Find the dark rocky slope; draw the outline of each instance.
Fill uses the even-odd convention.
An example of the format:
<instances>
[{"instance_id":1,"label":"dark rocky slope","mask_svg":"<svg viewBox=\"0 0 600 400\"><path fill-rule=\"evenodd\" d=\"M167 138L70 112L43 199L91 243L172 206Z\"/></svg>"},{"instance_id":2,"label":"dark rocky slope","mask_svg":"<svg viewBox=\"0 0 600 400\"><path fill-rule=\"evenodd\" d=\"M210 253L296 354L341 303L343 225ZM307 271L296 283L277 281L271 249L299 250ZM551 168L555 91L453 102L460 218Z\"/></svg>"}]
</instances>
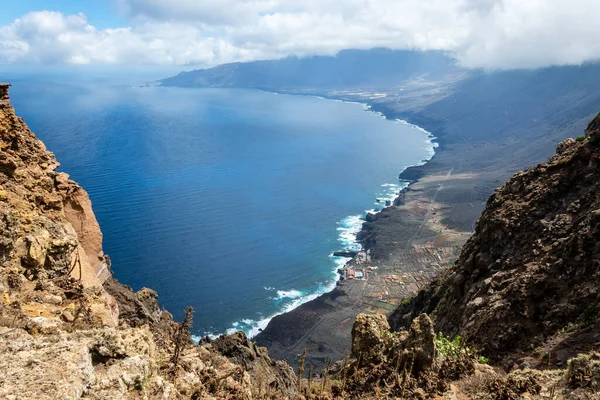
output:
<instances>
[{"instance_id":1,"label":"dark rocky slope","mask_svg":"<svg viewBox=\"0 0 600 400\"><path fill-rule=\"evenodd\" d=\"M556 154L549 161L515 175L492 194L472 236L465 246L456 265L439 277L408 304L401 306L390 318L391 325L396 328L407 326L413 318L423 312L430 313L437 329L449 335L461 335L495 360L515 359L546 345L552 361L561 365L575 352L597 349L600 344L600 117L596 117L589 125L583 138L565 140L558 145Z\"/></svg>"}]
</instances>

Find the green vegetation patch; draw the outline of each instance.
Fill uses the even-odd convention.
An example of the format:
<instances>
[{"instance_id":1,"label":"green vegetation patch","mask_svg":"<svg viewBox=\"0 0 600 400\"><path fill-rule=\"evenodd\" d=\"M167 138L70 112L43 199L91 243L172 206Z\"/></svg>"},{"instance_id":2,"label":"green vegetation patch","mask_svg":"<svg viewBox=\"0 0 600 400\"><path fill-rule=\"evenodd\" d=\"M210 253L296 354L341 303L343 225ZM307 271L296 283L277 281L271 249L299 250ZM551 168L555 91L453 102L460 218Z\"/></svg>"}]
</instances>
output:
<instances>
[{"instance_id":1,"label":"green vegetation patch","mask_svg":"<svg viewBox=\"0 0 600 400\"><path fill-rule=\"evenodd\" d=\"M455 360L459 360L465 358L472 358L483 364L486 364L490 361L485 357L479 355L476 350L469 346L467 346L461 336L457 336L453 339L443 336L443 334L439 333L435 340L437 349L440 355L442 356L451 358Z\"/></svg>"}]
</instances>

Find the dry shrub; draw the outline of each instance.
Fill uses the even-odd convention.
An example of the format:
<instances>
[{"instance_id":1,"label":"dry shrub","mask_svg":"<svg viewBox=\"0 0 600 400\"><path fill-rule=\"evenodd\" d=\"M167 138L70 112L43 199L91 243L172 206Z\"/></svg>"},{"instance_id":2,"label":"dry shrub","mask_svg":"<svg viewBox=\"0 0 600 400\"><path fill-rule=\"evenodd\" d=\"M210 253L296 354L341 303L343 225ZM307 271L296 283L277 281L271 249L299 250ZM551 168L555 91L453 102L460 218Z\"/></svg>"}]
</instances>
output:
<instances>
[{"instance_id":1,"label":"dry shrub","mask_svg":"<svg viewBox=\"0 0 600 400\"><path fill-rule=\"evenodd\" d=\"M542 387L536 378L532 376L509 376L507 379L503 378L498 378L494 379L488 383L487 390L494 395L494 398L500 400L520 400L522 394L527 392L535 395L540 393Z\"/></svg>"},{"instance_id":2,"label":"dry shrub","mask_svg":"<svg viewBox=\"0 0 600 400\"><path fill-rule=\"evenodd\" d=\"M600 353L592 353L588 355L581 355L570 360L568 365L568 369L566 374L567 382L571 388L591 388L596 390L600 390Z\"/></svg>"}]
</instances>

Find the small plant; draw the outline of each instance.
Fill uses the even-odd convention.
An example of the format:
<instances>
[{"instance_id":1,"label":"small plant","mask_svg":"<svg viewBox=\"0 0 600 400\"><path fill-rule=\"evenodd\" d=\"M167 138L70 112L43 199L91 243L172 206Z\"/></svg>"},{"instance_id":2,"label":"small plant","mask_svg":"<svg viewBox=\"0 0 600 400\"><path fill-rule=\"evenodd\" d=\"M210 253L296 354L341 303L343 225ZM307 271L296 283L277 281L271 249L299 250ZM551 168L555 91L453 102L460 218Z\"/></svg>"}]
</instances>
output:
<instances>
[{"instance_id":1,"label":"small plant","mask_svg":"<svg viewBox=\"0 0 600 400\"><path fill-rule=\"evenodd\" d=\"M307 389L307 394L311 392L312 384L312 379L313 369L312 364L309 364L308 378Z\"/></svg>"},{"instance_id":2,"label":"small plant","mask_svg":"<svg viewBox=\"0 0 600 400\"><path fill-rule=\"evenodd\" d=\"M542 353L541 349L540 348L536 348L533 350L533 354L537 357L540 357Z\"/></svg>"},{"instance_id":3,"label":"small plant","mask_svg":"<svg viewBox=\"0 0 600 400\"><path fill-rule=\"evenodd\" d=\"M581 324L577 323L569 322L566 326L562 328L557 331L558 334L563 334L577 329L581 327Z\"/></svg>"},{"instance_id":4,"label":"small plant","mask_svg":"<svg viewBox=\"0 0 600 400\"><path fill-rule=\"evenodd\" d=\"M477 355L476 358L478 362L483 364L487 364L489 363L489 359L483 356L479 355Z\"/></svg>"},{"instance_id":5,"label":"small plant","mask_svg":"<svg viewBox=\"0 0 600 400\"><path fill-rule=\"evenodd\" d=\"M332 360L332 358L329 358L328 362L322 367L322 391L324 391L324 389L329 379L329 371L331 366Z\"/></svg>"},{"instance_id":6,"label":"small plant","mask_svg":"<svg viewBox=\"0 0 600 400\"><path fill-rule=\"evenodd\" d=\"M400 306L407 306L411 303L411 299L410 297L406 297L401 300Z\"/></svg>"},{"instance_id":7,"label":"small plant","mask_svg":"<svg viewBox=\"0 0 600 400\"><path fill-rule=\"evenodd\" d=\"M346 383L346 379L348 375L349 361L350 358L348 349L347 351L346 349L344 356L344 358L340 375L341 376L342 386L342 391L346 390L345 389ZM323 378L323 384L322 391L324 391L325 379L326 378L325 374L325 370L324 369L322 374Z\"/></svg>"},{"instance_id":8,"label":"small plant","mask_svg":"<svg viewBox=\"0 0 600 400\"><path fill-rule=\"evenodd\" d=\"M304 373L305 367L305 363L307 351L305 347L299 361L298 374L297 383L297 387L298 393L302 393L302 377Z\"/></svg>"},{"instance_id":9,"label":"small plant","mask_svg":"<svg viewBox=\"0 0 600 400\"><path fill-rule=\"evenodd\" d=\"M485 357L480 355L471 347L465 344L461 336L457 336L451 340L439 333L435 340L437 349L440 355L451 358L455 360L458 360L465 357L474 359L483 364L486 364L490 361Z\"/></svg>"},{"instance_id":10,"label":"small plant","mask_svg":"<svg viewBox=\"0 0 600 400\"><path fill-rule=\"evenodd\" d=\"M186 310L184 321L178 325L175 335L174 339L175 347L171 360L172 365L173 369L173 374L177 369L179 363L179 359L182 353L185 348L191 341L190 334L190 330L192 326L193 316L194 311L193 307L189 306Z\"/></svg>"},{"instance_id":11,"label":"small plant","mask_svg":"<svg viewBox=\"0 0 600 400\"><path fill-rule=\"evenodd\" d=\"M580 136L576 138L576 141L579 142L583 142L585 140L585 136Z\"/></svg>"}]
</instances>

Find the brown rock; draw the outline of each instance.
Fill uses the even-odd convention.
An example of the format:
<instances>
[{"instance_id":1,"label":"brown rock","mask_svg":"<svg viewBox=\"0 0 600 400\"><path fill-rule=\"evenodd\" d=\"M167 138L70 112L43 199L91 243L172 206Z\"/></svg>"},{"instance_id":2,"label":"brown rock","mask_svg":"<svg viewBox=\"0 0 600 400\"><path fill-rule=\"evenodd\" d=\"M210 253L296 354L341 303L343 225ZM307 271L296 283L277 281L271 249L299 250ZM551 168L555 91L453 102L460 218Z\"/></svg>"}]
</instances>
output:
<instances>
[{"instance_id":1,"label":"brown rock","mask_svg":"<svg viewBox=\"0 0 600 400\"><path fill-rule=\"evenodd\" d=\"M425 314L422 314L414 320L411 326L408 337L404 343L405 359L412 360L412 370L416 375L431 367L435 360L436 354L436 350L434 326L429 316Z\"/></svg>"},{"instance_id":2,"label":"brown rock","mask_svg":"<svg viewBox=\"0 0 600 400\"><path fill-rule=\"evenodd\" d=\"M27 260L30 265L34 268L42 268L45 264L47 252L47 249L50 243L50 235L48 231L44 230L35 234L27 235L25 238L27 249Z\"/></svg>"},{"instance_id":3,"label":"brown rock","mask_svg":"<svg viewBox=\"0 0 600 400\"><path fill-rule=\"evenodd\" d=\"M75 318L70 310L64 310L62 313L61 317L62 317L64 321L68 322L72 322L76 319Z\"/></svg>"},{"instance_id":4,"label":"brown rock","mask_svg":"<svg viewBox=\"0 0 600 400\"><path fill-rule=\"evenodd\" d=\"M361 364L367 365L372 364L379 364L385 360L385 355L388 349L388 341L385 336L391 335L390 331L390 327L384 315L375 315L359 314L354 323L352 330L352 352L356 358L361 360Z\"/></svg>"},{"instance_id":5,"label":"brown rock","mask_svg":"<svg viewBox=\"0 0 600 400\"><path fill-rule=\"evenodd\" d=\"M159 318L161 311L158 304L158 294L154 290L146 288L142 288L140 291L136 292L135 296L145 309L148 314L155 320Z\"/></svg>"}]
</instances>

